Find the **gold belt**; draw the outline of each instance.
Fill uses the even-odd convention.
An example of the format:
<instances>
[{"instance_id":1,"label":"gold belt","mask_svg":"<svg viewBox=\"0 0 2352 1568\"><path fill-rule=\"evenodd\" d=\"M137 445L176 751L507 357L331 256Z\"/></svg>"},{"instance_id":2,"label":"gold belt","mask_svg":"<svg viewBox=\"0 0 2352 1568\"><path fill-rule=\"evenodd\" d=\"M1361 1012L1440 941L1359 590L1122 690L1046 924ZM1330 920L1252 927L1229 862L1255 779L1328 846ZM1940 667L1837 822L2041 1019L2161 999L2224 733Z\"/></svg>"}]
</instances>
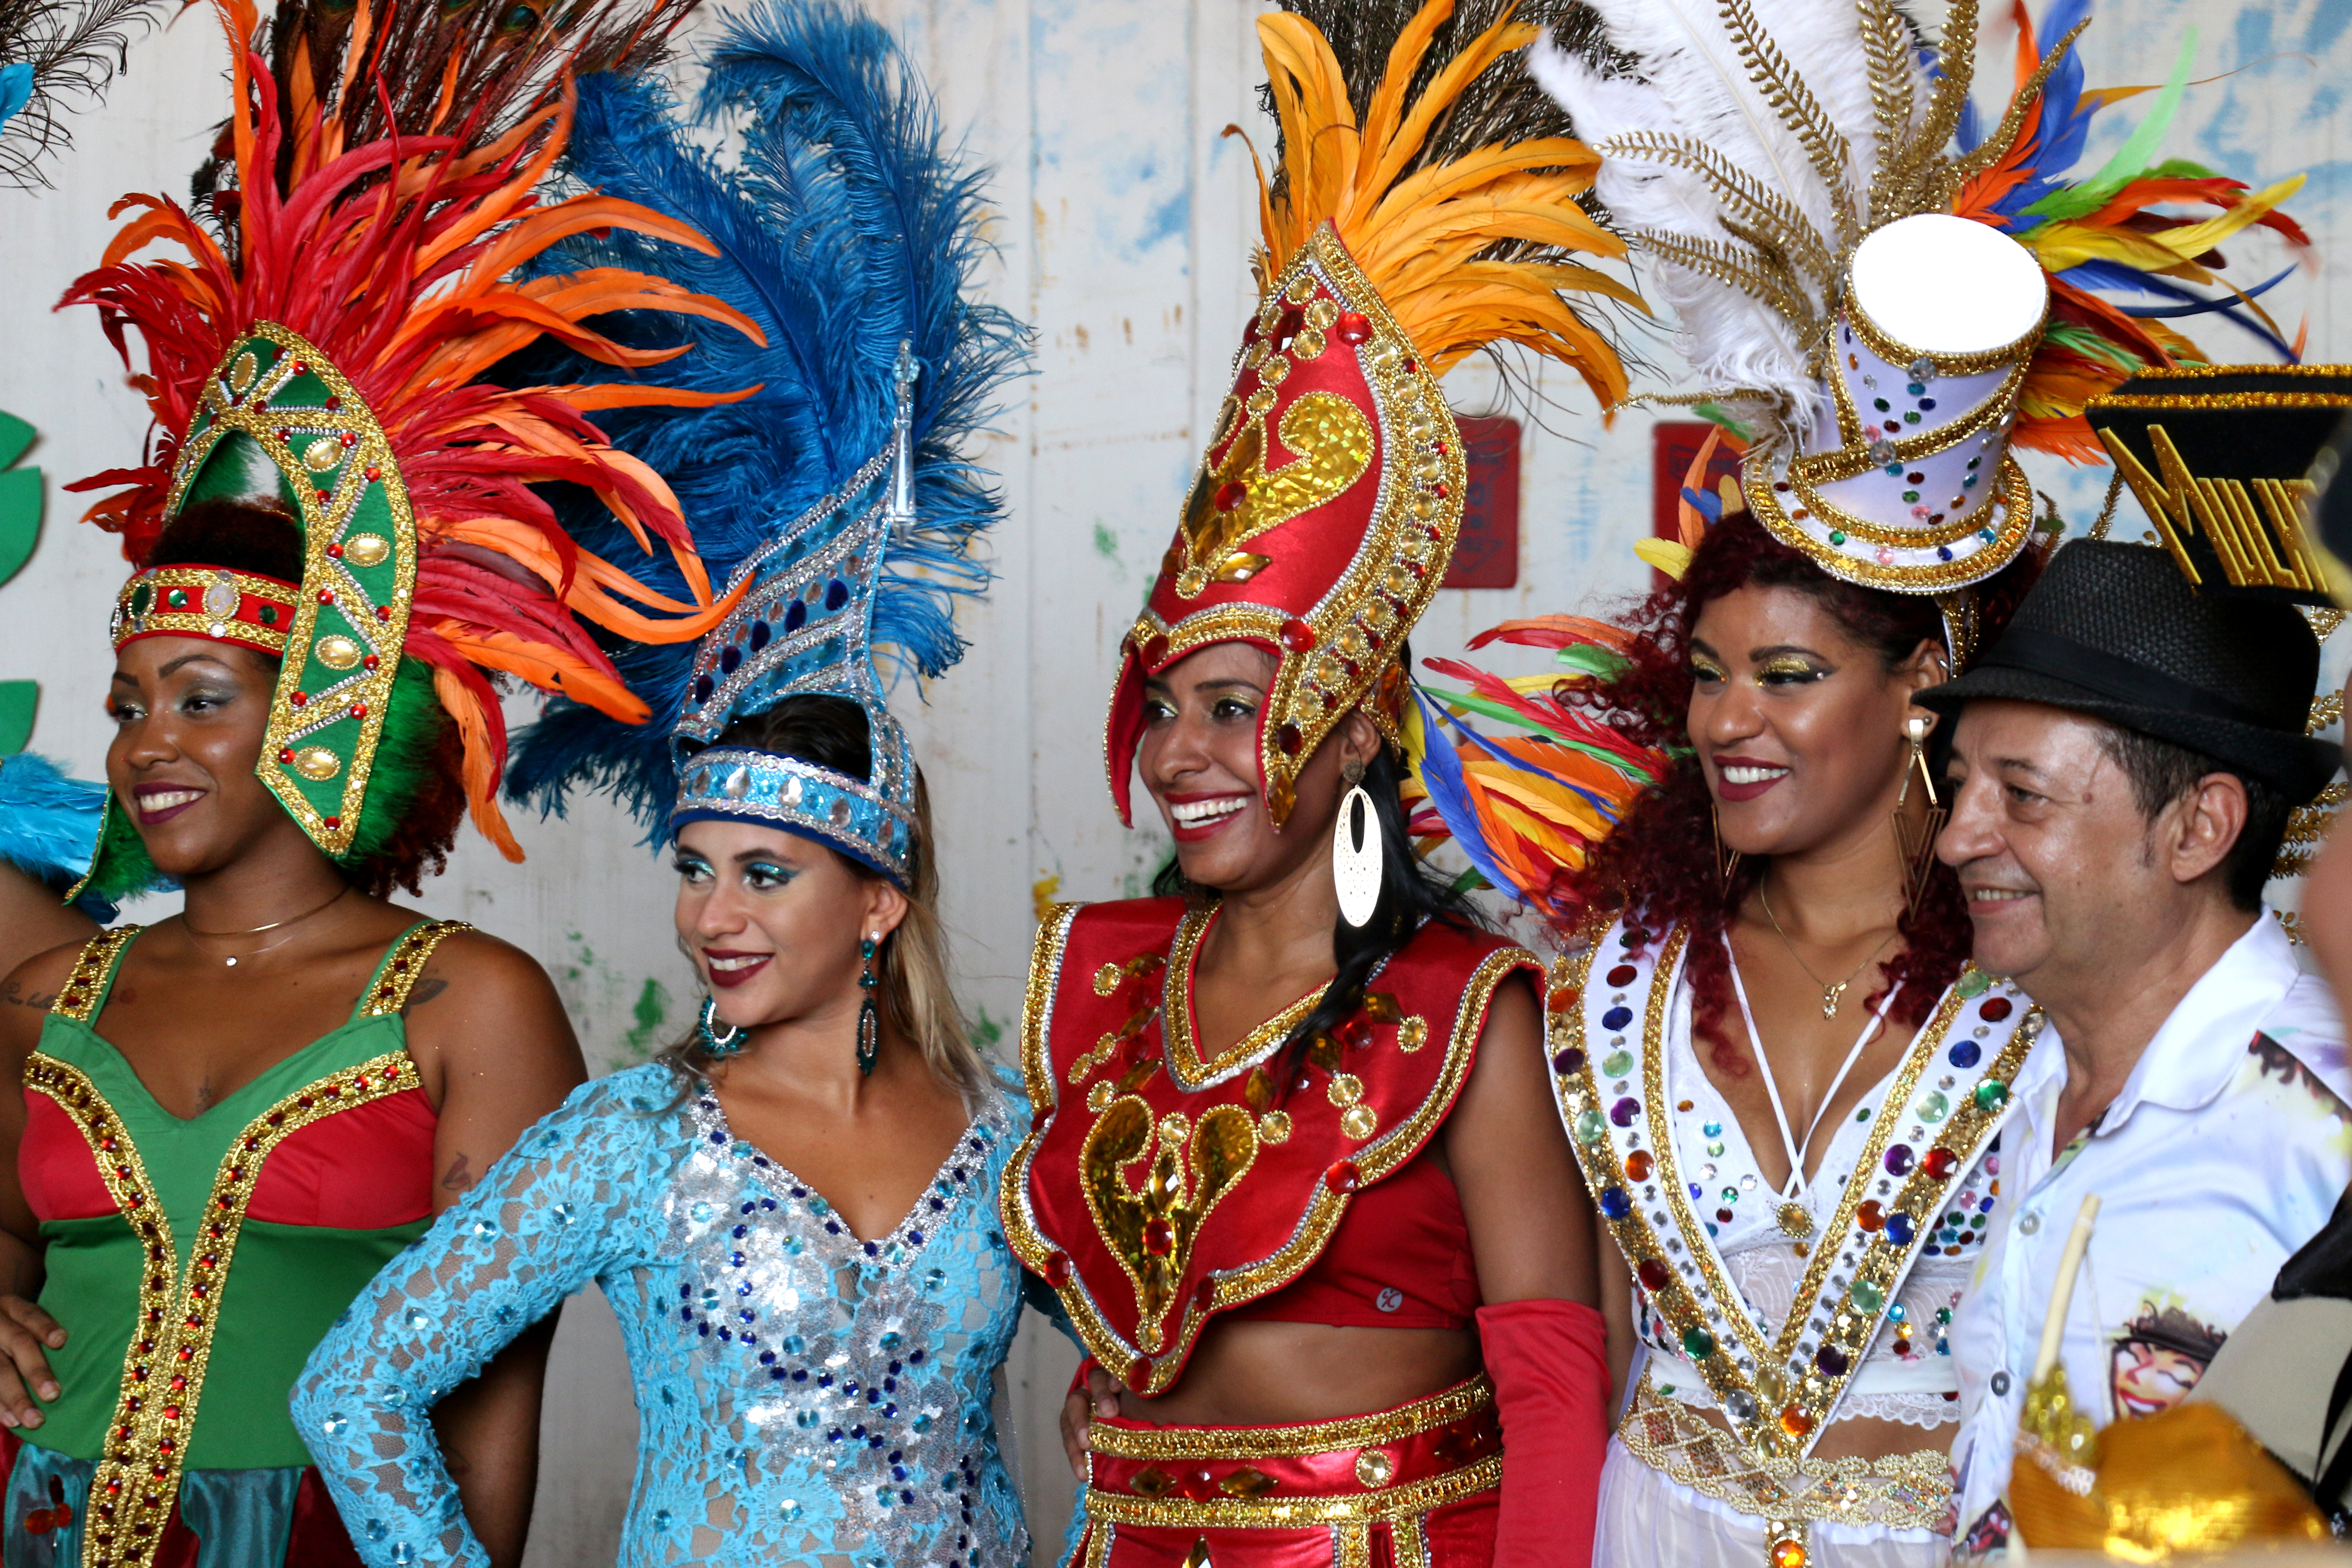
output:
<instances>
[{"instance_id":1,"label":"gold belt","mask_svg":"<svg viewBox=\"0 0 2352 1568\"><path fill-rule=\"evenodd\" d=\"M1084 1493L1084 1510L1093 1525L1198 1530L1334 1528L1341 1537L1341 1561L1354 1561L1349 1546L1368 1549L1370 1525L1385 1521L1412 1541L1400 1548L1400 1559L1419 1559L1420 1516L1497 1488L1502 1475L1501 1436L1489 1382L1483 1375L1419 1401L1373 1415L1275 1427L1163 1427L1114 1418L1098 1418L1089 1426L1089 1482ZM1097 1528L1097 1544L1105 1545L1108 1531Z\"/></svg>"},{"instance_id":2,"label":"gold belt","mask_svg":"<svg viewBox=\"0 0 2352 1568\"><path fill-rule=\"evenodd\" d=\"M1808 1526L1816 1521L1890 1530L1946 1531L1954 1491L1948 1456L1933 1448L1872 1459L1858 1458L1825 1459L1758 1456L1679 1402L1658 1395L1645 1374L1618 1429L1618 1437L1633 1455L1670 1480L1765 1521L1768 1568L1803 1568L1809 1560Z\"/></svg>"}]
</instances>

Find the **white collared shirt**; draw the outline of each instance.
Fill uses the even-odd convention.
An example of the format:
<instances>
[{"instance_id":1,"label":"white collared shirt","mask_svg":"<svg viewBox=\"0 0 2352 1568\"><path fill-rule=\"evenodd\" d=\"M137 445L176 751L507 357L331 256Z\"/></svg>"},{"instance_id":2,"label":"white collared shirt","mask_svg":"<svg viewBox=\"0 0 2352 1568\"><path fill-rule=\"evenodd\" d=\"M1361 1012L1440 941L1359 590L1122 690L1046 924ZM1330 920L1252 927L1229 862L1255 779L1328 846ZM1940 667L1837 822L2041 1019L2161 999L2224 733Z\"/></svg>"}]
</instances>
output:
<instances>
[{"instance_id":1,"label":"white collared shirt","mask_svg":"<svg viewBox=\"0 0 2352 1568\"><path fill-rule=\"evenodd\" d=\"M2064 1152L2053 1151L2053 1122L2068 1068L2054 1027L2046 1032L2011 1085L2017 1109L2000 1137L2000 1174L1987 1245L1950 1329L1964 1426L1954 1448L1963 1556L1997 1544L1983 1521L2006 1488L2015 1432L2062 1255L2083 1197L2096 1193L2103 1205L2066 1321L2061 1353L2074 1399L2097 1424L2168 1408L2189 1393L2225 1336L2270 1289L2279 1266L2325 1224L2352 1174L2352 1089L2342 1023L2325 984L2301 972L2284 930L2267 910L2180 999L2094 1130Z\"/></svg>"}]
</instances>

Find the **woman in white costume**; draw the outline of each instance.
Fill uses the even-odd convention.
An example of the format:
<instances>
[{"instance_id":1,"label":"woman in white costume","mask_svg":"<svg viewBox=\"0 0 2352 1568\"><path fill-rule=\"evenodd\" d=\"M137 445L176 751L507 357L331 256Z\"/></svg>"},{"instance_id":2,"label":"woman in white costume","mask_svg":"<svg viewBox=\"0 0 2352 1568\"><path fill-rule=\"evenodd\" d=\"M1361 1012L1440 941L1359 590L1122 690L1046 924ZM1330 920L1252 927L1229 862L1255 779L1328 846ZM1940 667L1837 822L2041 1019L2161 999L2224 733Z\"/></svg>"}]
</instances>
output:
<instances>
[{"instance_id":1,"label":"woman in white costume","mask_svg":"<svg viewBox=\"0 0 2352 1568\"><path fill-rule=\"evenodd\" d=\"M1535 71L1605 158L1597 195L1644 240L1650 297L1675 307L1713 414L1744 448L1738 480L1712 490L1694 466L1682 541L1643 547L1671 578L1621 630L1560 619L1521 639L1580 645L1536 736L1463 745L1431 749L1423 769L1433 805L1477 862L1579 932L1551 976L1549 1044L1560 1109L1617 1254L1612 1336L1625 1401L1603 1474L1596 1563L1685 1568L1939 1568L1949 1557L1958 1385L1943 1340L1996 1192L2008 1085L2041 1030L2027 997L1967 965L1968 916L1956 880L1933 859L1937 736L1913 694L1958 671L2000 628L2037 568L2030 490L2011 445L2097 459L2081 405L2138 367L2201 357L2185 339L2091 295L2047 215L2073 211L2070 245L2157 198L2125 180L2063 181L2096 106L2071 54L2083 7L2053 14L2010 110L1977 149L1954 145L1975 37L1972 6L1953 5L1933 75L1885 0L1719 6L1712 0L1597 0L1606 56L1539 51ZM1587 756L1646 749L1647 778L1614 830L1528 834L1528 801L1611 797L1577 783ZM2210 190L2223 216L2175 237L2188 245L2263 220L2280 194ZM1513 814L1495 807L1496 767L1523 769Z\"/></svg>"}]
</instances>

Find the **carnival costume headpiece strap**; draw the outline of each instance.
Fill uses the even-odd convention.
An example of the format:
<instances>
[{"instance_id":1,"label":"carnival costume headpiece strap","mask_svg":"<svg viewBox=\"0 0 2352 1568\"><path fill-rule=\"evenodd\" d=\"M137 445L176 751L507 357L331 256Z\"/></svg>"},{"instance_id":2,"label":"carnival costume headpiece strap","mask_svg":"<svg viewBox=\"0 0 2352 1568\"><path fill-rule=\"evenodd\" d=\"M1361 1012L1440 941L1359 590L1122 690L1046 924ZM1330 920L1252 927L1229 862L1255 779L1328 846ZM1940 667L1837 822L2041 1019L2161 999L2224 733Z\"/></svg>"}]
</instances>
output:
<instances>
[{"instance_id":1,"label":"carnival costume headpiece strap","mask_svg":"<svg viewBox=\"0 0 2352 1568\"><path fill-rule=\"evenodd\" d=\"M1627 384L1617 353L1567 297L1592 293L1639 305L1630 289L1570 258L1622 256L1624 244L1580 208L1597 160L1532 88L1517 58L1539 29L1505 17L1474 37L1454 24L1453 0L1428 0L1396 32L1384 58L1339 60L1307 4L1257 21L1282 135L1276 174L1261 184L1260 308L1244 327L1234 374L1160 571L1125 643L1105 738L1110 788L1125 820L1147 678L1207 644L1243 639L1275 654L1278 667L1259 718L1265 799L1277 826L1289 816L1297 773L1348 712L1361 706L1391 740L1401 739L1406 709L1402 645L1443 580L1461 522L1465 479L1461 439L1438 384L1446 369L1481 346L1510 341L1573 367L1606 406L1622 400Z\"/></svg>"},{"instance_id":2,"label":"carnival costume headpiece strap","mask_svg":"<svg viewBox=\"0 0 2352 1568\"><path fill-rule=\"evenodd\" d=\"M517 272L565 236L596 225L660 239L667 258L711 245L686 225L596 193L542 205L534 189L564 151L573 116L575 63L625 69L651 59L694 0L606 1L557 22L526 6L455 21L436 4L280 8L266 38L249 0L215 0L232 47L233 105L223 160L208 169L210 224L162 196L127 196L118 207L140 210L64 301L96 305L119 348L129 326L143 339L155 438L148 465L100 474L72 488L123 487L89 511L142 564L172 519L195 501L230 498L285 512L302 539L299 584L193 563L139 571L117 600L115 642L169 633L240 643L282 658L257 774L327 854L361 857L395 826L370 808L370 784L416 668L463 738L465 784L476 823L509 857L521 858L495 802L507 742L490 672L510 673L637 724L648 717L580 620L622 641L691 640L720 616L668 487L649 468L606 444L590 412L714 397L642 384L500 386L480 378L494 363L547 336L609 366L645 367L688 349L635 350L581 322L622 308L705 317L726 338L759 331L734 309L644 269ZM561 480L592 491L646 555L658 540L684 592L659 594L569 537L532 483ZM376 80L372 58L421 58L434 67L430 87ZM179 245L185 262L127 260L157 239Z\"/></svg>"},{"instance_id":3,"label":"carnival costume headpiece strap","mask_svg":"<svg viewBox=\"0 0 2352 1568\"><path fill-rule=\"evenodd\" d=\"M724 239L714 260L688 262L680 275L757 319L773 347L730 343L648 370L646 380L688 390L755 383L758 392L734 405L635 416L616 432L620 444L670 477L693 503L704 560L728 573L728 613L694 648L628 649L621 667L666 726L660 743L572 702L559 702L520 739L509 793L559 809L572 783L590 779L614 790L665 839L697 819L752 821L811 838L909 887L917 773L905 732L887 707L877 648L925 677L944 673L963 653L950 616L954 595L976 593L988 578L971 549L1002 507L956 450L988 416L991 393L1026 363L1020 324L978 299L980 176L947 154L936 107L884 27L846 9L761 7L728 24L709 55L701 110L746 114L742 162L723 167L698 150L659 87L599 79L583 83L583 129L572 155L583 175ZM718 743L732 723L808 694L854 701L867 718L871 764L864 779L772 751ZM574 238L562 253L575 263L629 264L643 242L620 235Z\"/></svg>"},{"instance_id":4,"label":"carnival costume headpiece strap","mask_svg":"<svg viewBox=\"0 0 2352 1568\"><path fill-rule=\"evenodd\" d=\"M2074 44L2089 22L2087 0L2060 0L2035 38L2021 37L2019 82L1997 124L1984 134L1969 101L1978 22L1976 0L1954 0L1938 47L1923 51L1893 0L1595 0L1614 58L1539 50L1534 68L1605 156L1596 189L1655 260L1657 292L1678 312L1694 367L1711 385L1700 399L1750 441L1742 471L1746 504L1773 534L1836 576L1878 589L1939 594L1978 583L2015 560L2032 531L2031 493L2011 446L2094 462L2105 455L2082 416L2084 402L2137 372L2200 361L2194 344L2150 317L2220 310L2292 355L2252 297L2275 282L2206 294L2213 245L2253 223L2305 241L2275 206L2301 185L2300 176L2256 192L2180 161L2149 163L2188 79L2187 51L2141 124L2109 163L2084 179L2068 174L2107 95L2085 90ZM2173 202L2210 205L2218 216L2193 222L2145 210ZM2099 289L2162 302L2119 305Z\"/></svg>"}]
</instances>

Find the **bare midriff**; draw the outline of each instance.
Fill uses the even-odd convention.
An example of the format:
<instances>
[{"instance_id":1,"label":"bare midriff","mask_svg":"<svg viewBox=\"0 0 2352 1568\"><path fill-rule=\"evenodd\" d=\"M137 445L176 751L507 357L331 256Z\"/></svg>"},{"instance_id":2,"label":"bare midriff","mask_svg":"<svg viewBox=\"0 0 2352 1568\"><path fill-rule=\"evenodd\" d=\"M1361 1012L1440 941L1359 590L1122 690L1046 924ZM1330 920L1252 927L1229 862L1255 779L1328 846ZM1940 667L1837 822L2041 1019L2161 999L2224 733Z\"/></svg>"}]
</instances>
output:
<instances>
[{"instance_id":1,"label":"bare midriff","mask_svg":"<svg viewBox=\"0 0 2352 1568\"><path fill-rule=\"evenodd\" d=\"M1203 1331L1176 1385L1164 1394L1147 1399L1122 1390L1119 1409L1126 1418L1160 1425L1212 1426L1286 1425L1378 1413L1424 1398L1473 1376L1483 1367L1476 1333L1468 1330L1352 1327L1263 1321L1213 1321Z\"/></svg>"}]
</instances>

